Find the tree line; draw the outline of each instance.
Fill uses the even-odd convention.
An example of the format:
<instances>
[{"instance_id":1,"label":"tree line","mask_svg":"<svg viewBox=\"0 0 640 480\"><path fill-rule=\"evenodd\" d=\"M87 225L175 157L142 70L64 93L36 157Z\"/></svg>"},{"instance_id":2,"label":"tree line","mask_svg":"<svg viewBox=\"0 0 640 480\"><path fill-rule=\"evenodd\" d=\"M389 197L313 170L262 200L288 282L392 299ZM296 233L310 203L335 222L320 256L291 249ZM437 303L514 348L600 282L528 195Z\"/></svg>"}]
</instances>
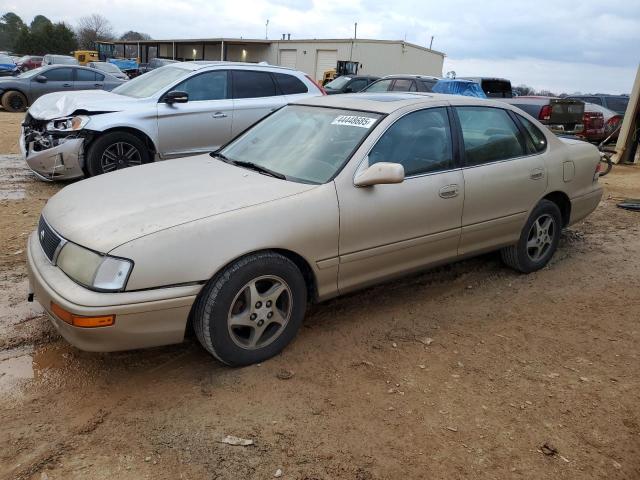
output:
<instances>
[{"instance_id":1,"label":"tree line","mask_svg":"<svg viewBox=\"0 0 640 480\"><path fill-rule=\"evenodd\" d=\"M0 17L0 51L5 51L23 54L41 55L48 54L63 54L67 55L74 50L82 49L93 50L95 41L132 40L147 40L152 38L147 34L129 30L118 37L107 18L99 14L94 14L80 18L76 26L74 27L64 22L54 22L42 15L36 15L28 26L16 13L8 12Z\"/></svg>"}]
</instances>

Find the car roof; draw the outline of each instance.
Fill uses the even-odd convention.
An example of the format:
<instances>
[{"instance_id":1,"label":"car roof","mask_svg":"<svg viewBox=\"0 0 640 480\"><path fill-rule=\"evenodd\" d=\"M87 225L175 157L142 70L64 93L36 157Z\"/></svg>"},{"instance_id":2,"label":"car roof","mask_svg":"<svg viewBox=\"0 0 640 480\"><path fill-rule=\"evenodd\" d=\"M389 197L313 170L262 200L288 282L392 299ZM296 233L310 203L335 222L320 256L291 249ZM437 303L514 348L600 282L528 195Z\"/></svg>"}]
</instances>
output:
<instances>
[{"instance_id":1,"label":"car roof","mask_svg":"<svg viewBox=\"0 0 640 480\"><path fill-rule=\"evenodd\" d=\"M472 97L432 93L410 92L367 93L360 93L311 97L294 102L294 104L342 109L367 111L384 114L389 114L404 107L424 105L426 107L448 101L460 105L483 105L510 109L511 106L503 102Z\"/></svg>"},{"instance_id":2,"label":"car roof","mask_svg":"<svg viewBox=\"0 0 640 480\"><path fill-rule=\"evenodd\" d=\"M249 67L253 69L274 69L286 71L296 72L296 70L285 67L267 64L263 62L259 63L240 62L220 61L213 61L202 60L198 61L180 62L170 64L173 67L179 67L188 70L195 71L206 68L217 67Z\"/></svg>"},{"instance_id":3,"label":"car roof","mask_svg":"<svg viewBox=\"0 0 640 480\"><path fill-rule=\"evenodd\" d=\"M391 74L393 75L388 75L381 78L382 79L424 79L439 80L439 77L431 76L427 75L411 74Z\"/></svg>"}]
</instances>

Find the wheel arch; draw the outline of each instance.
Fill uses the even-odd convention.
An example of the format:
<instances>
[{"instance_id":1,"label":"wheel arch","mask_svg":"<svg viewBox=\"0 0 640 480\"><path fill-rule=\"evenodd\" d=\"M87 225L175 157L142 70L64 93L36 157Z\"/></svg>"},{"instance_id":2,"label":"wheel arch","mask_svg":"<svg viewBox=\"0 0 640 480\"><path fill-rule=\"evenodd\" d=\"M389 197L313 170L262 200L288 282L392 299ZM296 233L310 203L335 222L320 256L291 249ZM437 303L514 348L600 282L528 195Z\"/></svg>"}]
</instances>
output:
<instances>
[{"instance_id":1,"label":"wheel arch","mask_svg":"<svg viewBox=\"0 0 640 480\"><path fill-rule=\"evenodd\" d=\"M568 226L570 221L571 215L571 203L570 199L567 194L561 191L555 191L546 195L542 198L551 201L557 205L560 210L562 217L563 227Z\"/></svg>"},{"instance_id":2,"label":"wheel arch","mask_svg":"<svg viewBox=\"0 0 640 480\"><path fill-rule=\"evenodd\" d=\"M27 92L23 91L19 88L18 88L11 87L6 90L4 90L0 96L0 102L1 102L5 95L12 92L16 92L19 93L25 97L27 104L26 106L29 107L30 105L30 98Z\"/></svg>"},{"instance_id":3,"label":"wheel arch","mask_svg":"<svg viewBox=\"0 0 640 480\"><path fill-rule=\"evenodd\" d=\"M152 161L154 161L155 156L157 153L157 148L151 137L141 130L132 127L122 126L116 126L104 130L92 132L90 141L85 144L85 155L92 143L103 135L116 132L125 132L134 135L144 142L147 147L148 147L151 154Z\"/></svg>"}]
</instances>

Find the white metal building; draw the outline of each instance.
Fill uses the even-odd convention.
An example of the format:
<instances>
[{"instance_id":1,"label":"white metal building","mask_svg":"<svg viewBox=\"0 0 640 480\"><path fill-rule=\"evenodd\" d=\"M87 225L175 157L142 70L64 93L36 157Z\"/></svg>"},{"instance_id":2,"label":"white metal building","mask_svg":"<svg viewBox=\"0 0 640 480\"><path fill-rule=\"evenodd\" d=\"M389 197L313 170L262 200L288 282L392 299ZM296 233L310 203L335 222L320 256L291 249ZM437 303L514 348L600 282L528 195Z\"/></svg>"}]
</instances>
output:
<instances>
[{"instance_id":1,"label":"white metal building","mask_svg":"<svg viewBox=\"0 0 640 480\"><path fill-rule=\"evenodd\" d=\"M155 57L183 60L219 60L257 62L264 61L273 65L279 65L303 71L317 80L321 80L325 71L335 68L338 60L356 61L360 64L358 73L381 76L391 74L415 74L441 76L444 57L443 53L403 41L360 39L316 39L272 40L214 38L210 39L185 39L137 41L115 41L126 57L138 56L143 63Z\"/></svg>"}]
</instances>

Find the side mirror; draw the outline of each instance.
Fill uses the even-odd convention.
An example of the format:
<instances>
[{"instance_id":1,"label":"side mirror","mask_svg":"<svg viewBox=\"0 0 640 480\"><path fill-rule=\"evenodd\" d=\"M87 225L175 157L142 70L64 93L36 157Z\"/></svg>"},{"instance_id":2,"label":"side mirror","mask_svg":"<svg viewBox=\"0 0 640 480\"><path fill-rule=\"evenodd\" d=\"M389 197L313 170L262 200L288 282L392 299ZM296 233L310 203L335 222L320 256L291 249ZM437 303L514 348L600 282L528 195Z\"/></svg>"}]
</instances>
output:
<instances>
[{"instance_id":1,"label":"side mirror","mask_svg":"<svg viewBox=\"0 0 640 480\"><path fill-rule=\"evenodd\" d=\"M405 177L404 168L401 164L385 162L378 162L380 163L375 163L364 170L356 174L354 181L354 185L358 187L366 187L381 184L391 184L402 183Z\"/></svg>"},{"instance_id":2,"label":"side mirror","mask_svg":"<svg viewBox=\"0 0 640 480\"><path fill-rule=\"evenodd\" d=\"M43 75L38 75L35 79L37 82L42 83L46 83L48 78Z\"/></svg>"},{"instance_id":3,"label":"side mirror","mask_svg":"<svg viewBox=\"0 0 640 480\"><path fill-rule=\"evenodd\" d=\"M169 91L163 98L164 102L170 105L176 103L187 103L189 99L188 93L183 91Z\"/></svg>"}]
</instances>

